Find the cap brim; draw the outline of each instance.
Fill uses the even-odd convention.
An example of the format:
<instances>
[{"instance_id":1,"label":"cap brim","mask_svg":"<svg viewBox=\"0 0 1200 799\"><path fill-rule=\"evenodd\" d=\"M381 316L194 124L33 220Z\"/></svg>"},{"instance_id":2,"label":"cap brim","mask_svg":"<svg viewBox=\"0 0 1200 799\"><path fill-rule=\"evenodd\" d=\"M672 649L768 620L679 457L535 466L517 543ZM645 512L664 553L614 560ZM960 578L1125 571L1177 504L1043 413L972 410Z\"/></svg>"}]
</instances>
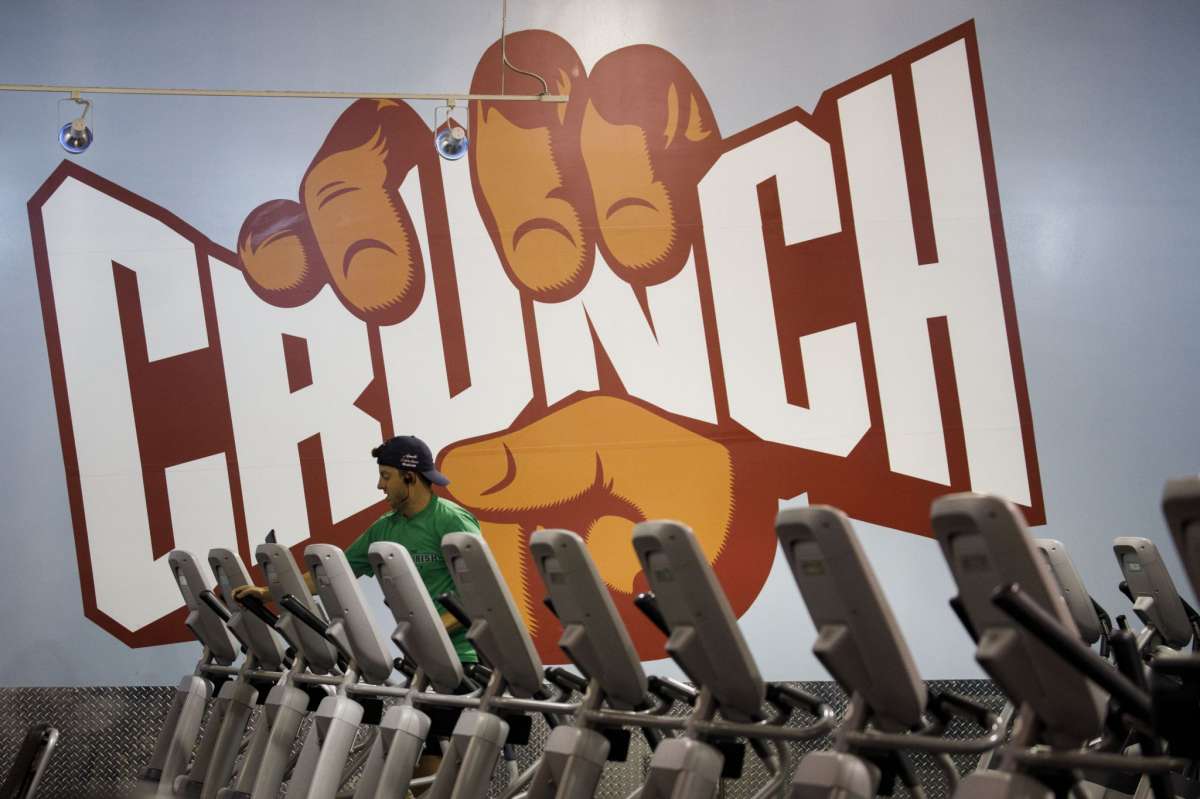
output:
<instances>
[{"instance_id":1,"label":"cap brim","mask_svg":"<svg viewBox=\"0 0 1200 799\"><path fill-rule=\"evenodd\" d=\"M450 482L447 477L435 469L431 469L422 473L431 483L441 486L447 486Z\"/></svg>"}]
</instances>

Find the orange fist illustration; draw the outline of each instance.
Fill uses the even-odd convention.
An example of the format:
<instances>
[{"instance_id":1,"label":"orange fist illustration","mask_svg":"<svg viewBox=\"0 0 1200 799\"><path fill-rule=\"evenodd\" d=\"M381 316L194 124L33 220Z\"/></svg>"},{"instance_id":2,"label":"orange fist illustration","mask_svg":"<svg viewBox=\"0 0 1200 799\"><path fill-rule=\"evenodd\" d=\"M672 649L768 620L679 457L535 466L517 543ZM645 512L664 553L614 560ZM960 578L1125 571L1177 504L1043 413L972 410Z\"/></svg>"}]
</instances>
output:
<instances>
[{"instance_id":1,"label":"orange fist illustration","mask_svg":"<svg viewBox=\"0 0 1200 799\"><path fill-rule=\"evenodd\" d=\"M777 503L771 484L746 480L745 439L732 447L717 439L714 429L703 435L640 404L616 397L592 395L568 403L536 421L506 433L452 446L443 453L441 467L451 479L454 497L473 509L484 525L484 533L515 596L522 598L522 609L543 655L552 656L559 629L539 600L544 593L529 562L528 536L540 528L570 528L583 536L602 576L618 600L617 607L645 657L661 657L661 639L632 605L632 597L648 588L630 541L632 525L650 519L687 519L740 613L755 596L770 564L773 547L772 522Z\"/></svg>"}]
</instances>

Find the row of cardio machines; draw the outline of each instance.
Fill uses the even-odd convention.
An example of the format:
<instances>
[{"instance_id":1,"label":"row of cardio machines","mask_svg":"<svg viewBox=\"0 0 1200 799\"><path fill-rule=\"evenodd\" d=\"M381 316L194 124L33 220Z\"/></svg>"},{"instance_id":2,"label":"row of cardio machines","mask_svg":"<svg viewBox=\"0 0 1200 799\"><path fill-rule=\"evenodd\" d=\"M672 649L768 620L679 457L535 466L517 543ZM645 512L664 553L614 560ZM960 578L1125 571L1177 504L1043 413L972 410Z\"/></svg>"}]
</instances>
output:
<instances>
[{"instance_id":1,"label":"row of cardio machines","mask_svg":"<svg viewBox=\"0 0 1200 799\"><path fill-rule=\"evenodd\" d=\"M360 588L340 548L318 543L305 548L303 566L314 573L320 604L307 594L300 569L286 548L268 542L255 552L280 613L252 599L230 607L215 595L204 562L178 549L168 559L189 610L187 624L205 648L194 673L183 679L140 785L143 795L274 799L285 789L290 799L403 797L414 790L430 799L588 797L597 795L607 762L624 758L632 732L644 736L654 753L633 799L716 797L740 771L747 746L769 775L753 797L861 799L896 793L928 795L911 761L916 752L932 756L952 797L974 799L1196 796L1196 765L1200 747L1200 656L1181 650L1196 639L1197 618L1180 599L1152 543L1145 539L1117 539L1115 549L1141 630L1105 625L1060 543L1032 539L1018 510L998 497L957 493L934 502L931 523L959 590L952 603L977 646L976 658L1010 702L1001 714L955 694L931 692L921 678L886 599L846 516L830 506L782 510L776 524L777 537L818 633L812 650L850 699L840 720L825 702L791 685L764 682L695 535L680 522L652 521L633 526L632 542L652 591L636 601L666 635L665 649L691 683L646 676L583 539L568 530L534 532L530 547L551 609L563 626L559 645L578 672L543 667L486 543L478 534L450 533L441 544L458 594L438 599L465 623L483 664L464 670L406 549L395 543L372 544L369 557L396 625L390 636L400 658L373 626ZM1193 585L1200 590L1200 477L1168 482L1162 508ZM530 714L543 715L552 730L535 764L492 785L506 745L527 739ZM207 557L222 597L250 579L236 554L214 549ZM794 761L788 744L828 734L833 745ZM422 751L440 751L442 761L434 776L415 777ZM982 755L979 767L961 778L950 755ZM339 793L354 774L354 790Z\"/></svg>"}]
</instances>

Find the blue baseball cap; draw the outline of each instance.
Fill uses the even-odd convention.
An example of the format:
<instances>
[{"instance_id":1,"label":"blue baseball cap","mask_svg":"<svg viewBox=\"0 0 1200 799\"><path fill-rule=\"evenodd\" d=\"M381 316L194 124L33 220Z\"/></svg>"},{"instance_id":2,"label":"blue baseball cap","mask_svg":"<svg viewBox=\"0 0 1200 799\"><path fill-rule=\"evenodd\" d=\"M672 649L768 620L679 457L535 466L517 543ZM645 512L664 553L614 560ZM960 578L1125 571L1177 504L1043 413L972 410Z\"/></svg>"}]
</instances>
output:
<instances>
[{"instance_id":1,"label":"blue baseball cap","mask_svg":"<svg viewBox=\"0 0 1200 799\"><path fill-rule=\"evenodd\" d=\"M450 480L436 469L432 453L427 444L415 436L398 436L387 440L370 452L379 464L393 467L398 469L415 471L421 474L433 484L444 486L449 484Z\"/></svg>"}]
</instances>

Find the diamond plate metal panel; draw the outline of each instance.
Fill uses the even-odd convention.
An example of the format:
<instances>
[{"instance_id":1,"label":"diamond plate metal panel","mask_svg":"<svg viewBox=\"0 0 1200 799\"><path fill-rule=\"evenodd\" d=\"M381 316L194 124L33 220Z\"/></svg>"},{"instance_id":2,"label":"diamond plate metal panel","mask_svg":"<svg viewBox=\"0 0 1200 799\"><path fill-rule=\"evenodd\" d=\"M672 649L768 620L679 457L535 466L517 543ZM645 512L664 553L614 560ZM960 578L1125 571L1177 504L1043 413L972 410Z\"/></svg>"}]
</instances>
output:
<instances>
[{"instance_id":1,"label":"diamond plate metal panel","mask_svg":"<svg viewBox=\"0 0 1200 799\"><path fill-rule=\"evenodd\" d=\"M628 761L622 764L609 764L597 795L603 799L624 799L640 784L648 770L651 752L643 739L636 734L632 739ZM1006 701L990 680L953 680L948 681L929 681L928 686L935 691L950 691L984 704L999 714ZM725 781L721 795L725 799L739 799L752 796L768 779L767 771L748 748L742 777L735 781ZM949 799L950 794L941 771L930 755L918 754L909 758L930 799ZM822 698L829 703L839 718L844 712L848 702L847 697L836 684L830 681L790 683ZM793 770L806 753L831 748L832 741L828 735L803 742L788 742L790 760L789 769ZM969 724L955 721L945 733L952 738L975 737L980 733ZM973 770L979 756L955 756L953 760L961 775ZM899 785L894 796L905 797L911 794ZM802 720L793 720L794 726L800 726Z\"/></svg>"},{"instance_id":2,"label":"diamond plate metal panel","mask_svg":"<svg viewBox=\"0 0 1200 799\"><path fill-rule=\"evenodd\" d=\"M0 689L0 767L6 771L28 728L37 723L47 723L60 730L60 741L38 792L38 799L108 799L132 795L137 775L150 759L157 734L170 707L174 686L150 686L146 687ZM597 795L604 799L623 799L639 785L648 769L650 751L641 736L633 735L627 762L609 764ZM951 690L985 703L998 712L1003 705L1003 698L988 680L932 681L933 690ZM747 754L743 779L726 782L722 796L732 799L752 796L768 776L751 752ZM544 746L550 730L542 719L535 717L529 745L516 748L517 764L521 772L530 767ZM928 756L916 756L911 760L931 799L948 796L942 776ZM838 714L845 710L846 698L833 682L801 682L799 686L828 700ZM803 743L789 744L793 768L804 753L829 747L828 736ZM496 783L489 796L499 796L508 780L503 762L497 768ZM965 724L955 724L947 733L953 737L966 737L975 733ZM975 757L956 757L956 763L963 773L974 767ZM352 787L358 775L351 773L345 791ZM896 796L908 795L900 788Z\"/></svg>"},{"instance_id":3,"label":"diamond plate metal panel","mask_svg":"<svg viewBox=\"0 0 1200 799\"><path fill-rule=\"evenodd\" d=\"M169 710L174 687L84 688L28 688L0 690L0 758L6 771L27 727L37 723L47 723L59 729L60 739L38 791L38 799L124 796L133 789L136 775L150 759L155 741L155 734Z\"/></svg>"}]
</instances>

